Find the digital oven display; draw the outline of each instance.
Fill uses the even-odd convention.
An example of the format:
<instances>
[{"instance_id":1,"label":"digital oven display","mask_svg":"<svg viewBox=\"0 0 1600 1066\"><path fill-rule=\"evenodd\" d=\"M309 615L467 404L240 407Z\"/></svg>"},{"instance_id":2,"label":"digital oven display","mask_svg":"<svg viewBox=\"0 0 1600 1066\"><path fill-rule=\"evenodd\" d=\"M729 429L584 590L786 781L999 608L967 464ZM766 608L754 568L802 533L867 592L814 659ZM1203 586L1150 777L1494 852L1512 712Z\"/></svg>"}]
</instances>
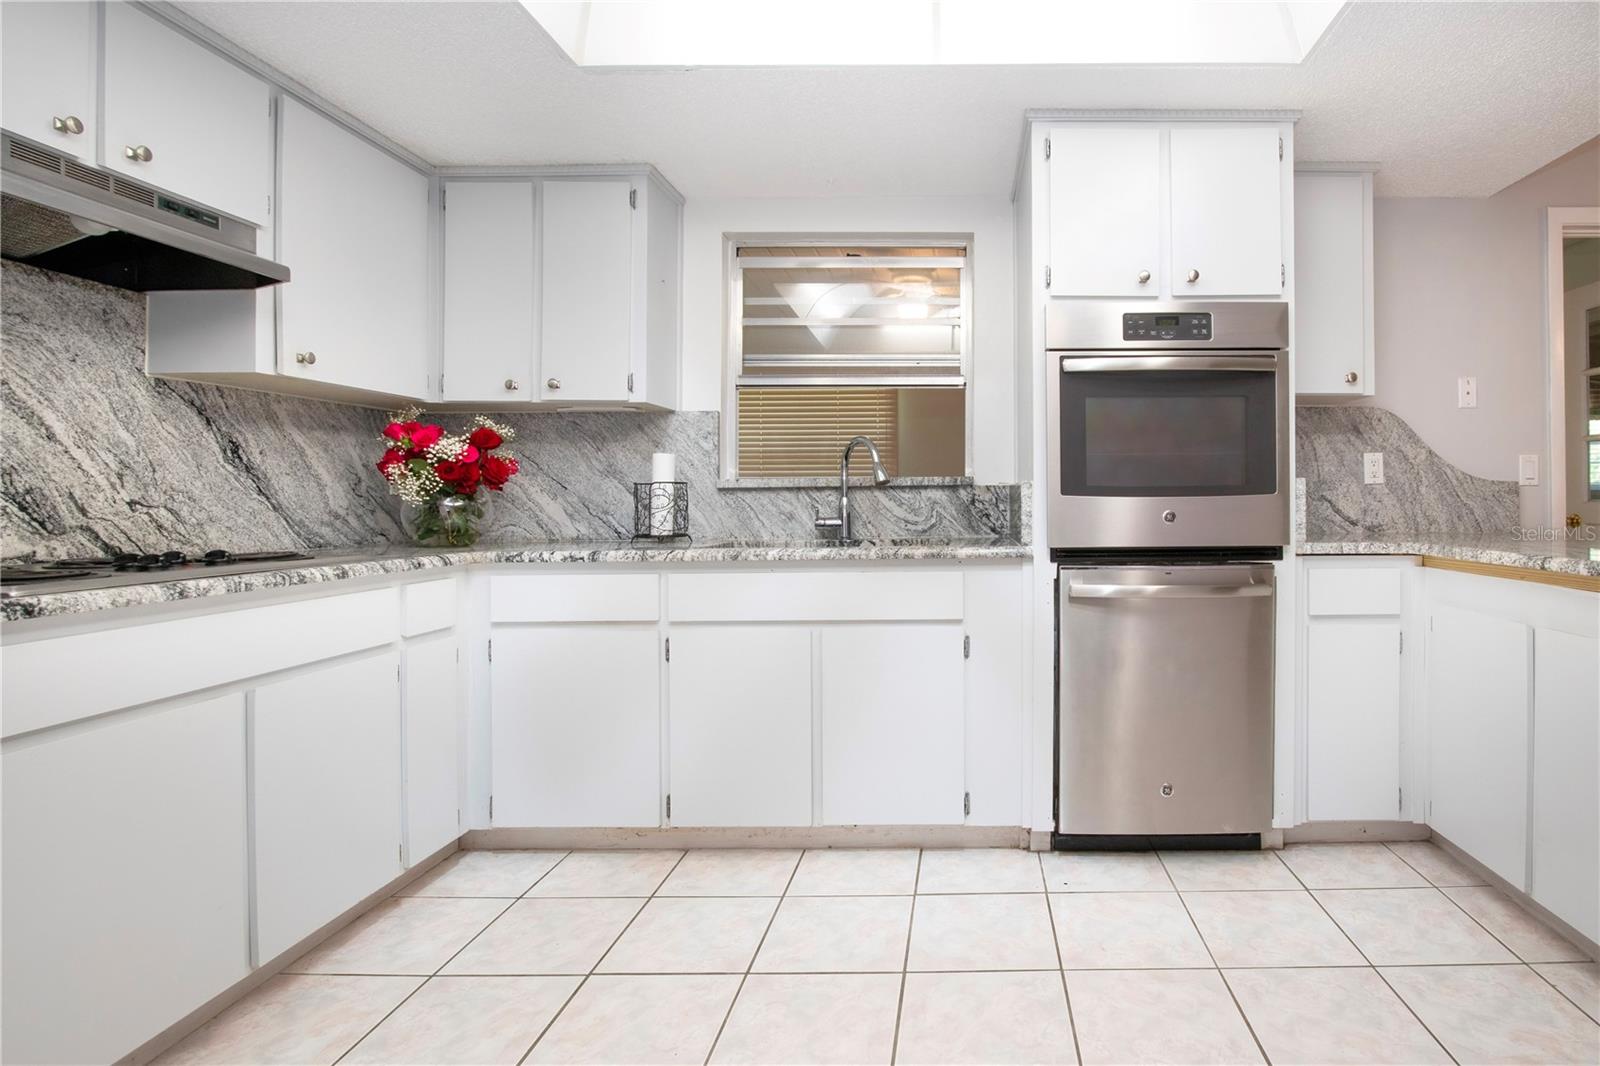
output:
<instances>
[{"instance_id":1,"label":"digital oven display","mask_svg":"<svg viewBox=\"0 0 1600 1066\"><path fill-rule=\"evenodd\" d=\"M1122 315L1124 341L1175 340L1210 341L1212 336L1212 314L1202 313L1152 314L1148 313L1129 313Z\"/></svg>"}]
</instances>

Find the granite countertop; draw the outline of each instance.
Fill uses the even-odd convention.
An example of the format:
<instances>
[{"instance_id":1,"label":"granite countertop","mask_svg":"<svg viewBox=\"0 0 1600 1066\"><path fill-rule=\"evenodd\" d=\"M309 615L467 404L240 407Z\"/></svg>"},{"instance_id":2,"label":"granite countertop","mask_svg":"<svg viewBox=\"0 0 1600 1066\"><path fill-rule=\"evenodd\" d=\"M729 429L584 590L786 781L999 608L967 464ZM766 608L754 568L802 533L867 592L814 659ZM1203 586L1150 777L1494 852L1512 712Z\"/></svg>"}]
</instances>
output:
<instances>
[{"instance_id":1,"label":"granite countertop","mask_svg":"<svg viewBox=\"0 0 1600 1066\"><path fill-rule=\"evenodd\" d=\"M15 621L214 597L266 589L276 589L452 567L487 564L634 563L746 563L811 562L838 563L946 560L1026 559L1032 555L1029 546L1011 538L908 538L867 541L848 545L816 540L768 541L719 539L677 544L637 543L622 541L509 544L487 543L470 549L386 548L329 549L312 553L313 558L250 570L168 572L63 581L46 591L38 586L10 585L0 595L0 620Z\"/></svg>"},{"instance_id":2,"label":"granite countertop","mask_svg":"<svg viewBox=\"0 0 1600 1066\"><path fill-rule=\"evenodd\" d=\"M1392 535L1383 539L1361 540L1309 541L1298 544L1295 549L1299 555L1418 555L1588 577L1600 577L1600 540L1563 539L1559 540L1520 539L1509 535L1486 536L1466 534L1415 534L1406 536Z\"/></svg>"}]
</instances>

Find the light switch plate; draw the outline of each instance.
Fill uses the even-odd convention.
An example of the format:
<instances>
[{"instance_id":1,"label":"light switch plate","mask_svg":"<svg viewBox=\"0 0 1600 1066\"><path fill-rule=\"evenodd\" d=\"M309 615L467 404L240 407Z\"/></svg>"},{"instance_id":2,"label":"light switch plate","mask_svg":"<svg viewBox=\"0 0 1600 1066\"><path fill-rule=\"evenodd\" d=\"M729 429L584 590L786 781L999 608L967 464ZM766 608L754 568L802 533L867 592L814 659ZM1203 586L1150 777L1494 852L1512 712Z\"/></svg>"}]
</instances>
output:
<instances>
[{"instance_id":1,"label":"light switch plate","mask_svg":"<svg viewBox=\"0 0 1600 1066\"><path fill-rule=\"evenodd\" d=\"M1539 482L1539 456L1535 454L1520 454L1519 459L1519 484L1525 486L1537 486Z\"/></svg>"},{"instance_id":2,"label":"light switch plate","mask_svg":"<svg viewBox=\"0 0 1600 1066\"><path fill-rule=\"evenodd\" d=\"M1478 395L1475 377L1468 376L1458 378L1458 408L1476 408L1478 404Z\"/></svg>"},{"instance_id":3,"label":"light switch plate","mask_svg":"<svg viewBox=\"0 0 1600 1066\"><path fill-rule=\"evenodd\" d=\"M1365 484L1383 484L1385 480L1383 461L1383 452L1368 452L1363 454L1363 475Z\"/></svg>"}]
</instances>

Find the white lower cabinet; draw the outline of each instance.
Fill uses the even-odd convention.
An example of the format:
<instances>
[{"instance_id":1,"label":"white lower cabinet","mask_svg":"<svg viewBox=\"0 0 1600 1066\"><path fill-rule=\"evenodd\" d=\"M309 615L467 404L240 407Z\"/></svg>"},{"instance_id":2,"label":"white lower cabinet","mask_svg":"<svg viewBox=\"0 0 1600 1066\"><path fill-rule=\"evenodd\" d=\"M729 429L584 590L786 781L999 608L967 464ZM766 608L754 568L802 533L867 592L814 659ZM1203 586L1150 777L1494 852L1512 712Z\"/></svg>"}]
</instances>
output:
<instances>
[{"instance_id":1,"label":"white lower cabinet","mask_svg":"<svg viewBox=\"0 0 1600 1066\"><path fill-rule=\"evenodd\" d=\"M660 786L660 644L654 625L572 624L496 626L491 637L492 821L494 825L561 827L634 827L659 825L662 794Z\"/></svg>"},{"instance_id":2,"label":"white lower cabinet","mask_svg":"<svg viewBox=\"0 0 1600 1066\"><path fill-rule=\"evenodd\" d=\"M86 1063L115 1061L249 973L246 819L245 695L237 693L193 703L174 703L8 743L3 759L3 968L5 980L0 1058L9 1063Z\"/></svg>"},{"instance_id":3,"label":"white lower cabinet","mask_svg":"<svg viewBox=\"0 0 1600 1066\"><path fill-rule=\"evenodd\" d=\"M255 690L252 723L257 962L267 962L401 873L401 749L398 651L384 650L263 685Z\"/></svg>"},{"instance_id":4,"label":"white lower cabinet","mask_svg":"<svg viewBox=\"0 0 1600 1066\"><path fill-rule=\"evenodd\" d=\"M960 824L964 817L964 719L962 627L948 622L834 626L821 631L822 824L830 825L875 824L891 825Z\"/></svg>"},{"instance_id":5,"label":"white lower cabinet","mask_svg":"<svg viewBox=\"0 0 1600 1066\"><path fill-rule=\"evenodd\" d=\"M1400 627L1399 621L1314 619L1308 624L1306 640L1307 776L1307 816L1312 820L1391 820L1399 816L1401 710Z\"/></svg>"},{"instance_id":6,"label":"white lower cabinet","mask_svg":"<svg viewBox=\"0 0 1600 1066\"><path fill-rule=\"evenodd\" d=\"M674 628L669 673L671 822L677 826L809 826L812 822L812 632L797 626L715 625Z\"/></svg>"},{"instance_id":7,"label":"white lower cabinet","mask_svg":"<svg viewBox=\"0 0 1600 1066\"><path fill-rule=\"evenodd\" d=\"M1528 762L1530 655L1529 628L1520 622L1451 605L1439 605L1431 611L1428 666L1429 742L1429 826L1515 886L1527 887Z\"/></svg>"},{"instance_id":8,"label":"white lower cabinet","mask_svg":"<svg viewBox=\"0 0 1600 1066\"><path fill-rule=\"evenodd\" d=\"M404 649L404 685L406 833L407 866L414 865L460 836L458 735L459 677L458 645L453 629L406 642Z\"/></svg>"},{"instance_id":9,"label":"white lower cabinet","mask_svg":"<svg viewBox=\"0 0 1600 1066\"><path fill-rule=\"evenodd\" d=\"M1600 640L1594 636L1538 627L1534 640L1533 783L1530 850L1532 858L1529 890L1533 898L1593 940L1600 941L1600 775L1596 775L1596 753L1600 751Z\"/></svg>"}]
</instances>

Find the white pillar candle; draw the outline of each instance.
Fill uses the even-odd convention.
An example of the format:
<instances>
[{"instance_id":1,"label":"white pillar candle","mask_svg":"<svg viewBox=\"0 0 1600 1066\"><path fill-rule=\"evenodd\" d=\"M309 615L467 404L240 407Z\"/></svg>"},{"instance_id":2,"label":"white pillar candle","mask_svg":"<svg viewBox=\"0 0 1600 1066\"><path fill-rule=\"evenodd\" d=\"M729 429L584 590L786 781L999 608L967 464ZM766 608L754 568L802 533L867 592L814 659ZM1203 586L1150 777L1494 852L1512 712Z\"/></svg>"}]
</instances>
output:
<instances>
[{"instance_id":1,"label":"white pillar candle","mask_svg":"<svg viewBox=\"0 0 1600 1066\"><path fill-rule=\"evenodd\" d=\"M653 453L651 482L668 482L677 481L676 472L675 455L671 453Z\"/></svg>"},{"instance_id":2,"label":"white pillar candle","mask_svg":"<svg viewBox=\"0 0 1600 1066\"><path fill-rule=\"evenodd\" d=\"M670 536L674 534L673 507L677 488L669 483L676 482L675 455L671 453L654 453L652 457L651 489L649 521L649 533L655 536Z\"/></svg>"}]
</instances>

